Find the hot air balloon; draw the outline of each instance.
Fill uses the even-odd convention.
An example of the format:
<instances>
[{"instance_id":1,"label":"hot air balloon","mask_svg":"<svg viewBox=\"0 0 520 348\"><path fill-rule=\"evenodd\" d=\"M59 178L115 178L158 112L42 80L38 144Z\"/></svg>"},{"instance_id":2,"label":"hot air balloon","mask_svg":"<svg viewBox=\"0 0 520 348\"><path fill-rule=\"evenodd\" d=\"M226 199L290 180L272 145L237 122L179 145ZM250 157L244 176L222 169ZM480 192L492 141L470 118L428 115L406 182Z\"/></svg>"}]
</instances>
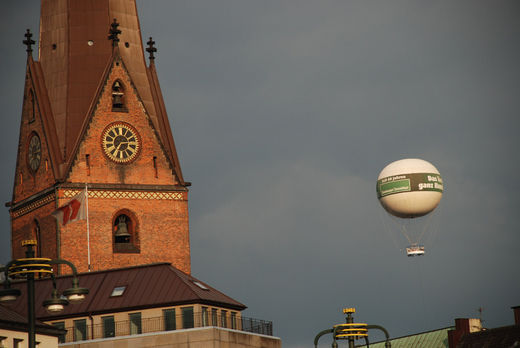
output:
<instances>
[{"instance_id":1,"label":"hot air balloon","mask_svg":"<svg viewBox=\"0 0 520 348\"><path fill-rule=\"evenodd\" d=\"M430 163L421 159L412 158L395 161L389 164L380 172L377 182L377 196L384 209L390 214L404 221L421 217L431 213L438 205L442 197L443 191L443 181L438 170ZM409 242L409 246L406 249L408 256L419 256L424 254L424 246L419 244L424 232L419 236L413 234L414 231L408 231L403 223L401 231Z\"/></svg>"}]
</instances>

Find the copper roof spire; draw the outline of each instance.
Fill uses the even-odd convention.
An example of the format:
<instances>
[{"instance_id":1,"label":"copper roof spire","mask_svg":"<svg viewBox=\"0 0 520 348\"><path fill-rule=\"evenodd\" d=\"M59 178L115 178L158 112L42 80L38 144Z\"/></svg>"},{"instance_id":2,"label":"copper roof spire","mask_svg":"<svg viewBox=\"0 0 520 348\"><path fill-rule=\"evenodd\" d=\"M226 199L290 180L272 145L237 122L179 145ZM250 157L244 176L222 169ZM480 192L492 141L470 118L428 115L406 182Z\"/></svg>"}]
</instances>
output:
<instances>
[{"instance_id":1,"label":"copper roof spire","mask_svg":"<svg viewBox=\"0 0 520 348\"><path fill-rule=\"evenodd\" d=\"M123 63L139 95L140 100L159 136L175 171L183 182L168 119L155 69L151 70L147 66L137 11L136 0L42 0L41 5L39 44L37 63L41 72L41 83L48 95L49 107L49 120L56 129L57 152L62 161L56 165L60 178L64 179L77 153L77 149L92 114L96 108L98 95L103 90L106 76L110 70L112 60L116 55ZM28 30L26 43L30 55L34 42L30 38ZM153 43L148 50L153 58Z\"/></svg>"}]
</instances>

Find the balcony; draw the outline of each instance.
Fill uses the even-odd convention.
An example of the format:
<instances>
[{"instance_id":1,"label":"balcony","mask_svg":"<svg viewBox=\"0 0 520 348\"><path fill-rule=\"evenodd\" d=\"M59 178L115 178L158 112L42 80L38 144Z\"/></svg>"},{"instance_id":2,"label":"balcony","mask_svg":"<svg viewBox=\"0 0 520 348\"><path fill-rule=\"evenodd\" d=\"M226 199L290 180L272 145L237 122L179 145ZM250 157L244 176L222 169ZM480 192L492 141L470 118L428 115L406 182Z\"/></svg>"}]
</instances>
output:
<instances>
[{"instance_id":1,"label":"balcony","mask_svg":"<svg viewBox=\"0 0 520 348\"><path fill-rule=\"evenodd\" d=\"M68 327L60 326L59 323L53 323L58 327L66 329L67 333L59 338L59 343L66 343L127 336L194 328L213 327L223 328L258 334L272 336L273 334L273 326L271 321L262 320L228 314L224 315L208 312L190 313L185 313L177 315L164 315L160 317L146 318L141 318L139 313L130 314L130 320L114 321L113 316L109 316L101 317L103 323L92 325L92 321L87 319L75 320L73 326Z\"/></svg>"}]
</instances>

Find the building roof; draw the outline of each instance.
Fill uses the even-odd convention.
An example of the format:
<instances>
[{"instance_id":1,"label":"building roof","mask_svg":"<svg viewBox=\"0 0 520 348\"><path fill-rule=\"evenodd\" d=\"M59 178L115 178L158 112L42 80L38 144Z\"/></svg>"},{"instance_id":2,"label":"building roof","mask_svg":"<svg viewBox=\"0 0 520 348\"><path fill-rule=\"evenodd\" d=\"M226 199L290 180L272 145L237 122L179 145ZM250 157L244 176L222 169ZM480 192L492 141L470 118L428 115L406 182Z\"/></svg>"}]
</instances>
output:
<instances>
[{"instance_id":1,"label":"building roof","mask_svg":"<svg viewBox=\"0 0 520 348\"><path fill-rule=\"evenodd\" d=\"M84 273L78 275L80 287L89 288L89 293L85 301L79 304L67 306L64 311L56 315L49 315L42 305L43 301L50 298L52 290L52 281L48 279L35 280L35 290L36 317L40 320L46 321L64 318L128 311L140 309L193 304L197 303L217 306L241 311L247 308L245 305L231 298L198 279L186 274L167 263L157 263L132 267ZM22 289L22 294L10 308L20 313L26 313L27 307L25 281L13 282L11 286ZM57 277L56 282L59 293L71 287L71 275ZM121 296L110 296L116 287L125 287L124 291Z\"/></svg>"},{"instance_id":2,"label":"building roof","mask_svg":"<svg viewBox=\"0 0 520 348\"><path fill-rule=\"evenodd\" d=\"M448 331L454 328L452 327L448 327L440 329L396 338L390 340L392 348L415 348L419 347L424 348L438 348L449 347L448 342ZM385 341L380 341L382 342L370 343L371 348L385 348ZM360 345L359 347L366 347L366 345Z\"/></svg>"},{"instance_id":3,"label":"building roof","mask_svg":"<svg viewBox=\"0 0 520 348\"><path fill-rule=\"evenodd\" d=\"M469 348L473 347L488 348L499 348L520 347L520 325L513 325L485 330L464 335L457 346L459 348Z\"/></svg>"},{"instance_id":4,"label":"building roof","mask_svg":"<svg viewBox=\"0 0 520 348\"><path fill-rule=\"evenodd\" d=\"M27 332L28 325L28 321L26 317L8 308L4 305L0 304L0 329ZM60 329L53 327L55 326L48 325L37 320L35 324L36 333L41 334L54 336L58 336L63 334L67 331Z\"/></svg>"}]
</instances>

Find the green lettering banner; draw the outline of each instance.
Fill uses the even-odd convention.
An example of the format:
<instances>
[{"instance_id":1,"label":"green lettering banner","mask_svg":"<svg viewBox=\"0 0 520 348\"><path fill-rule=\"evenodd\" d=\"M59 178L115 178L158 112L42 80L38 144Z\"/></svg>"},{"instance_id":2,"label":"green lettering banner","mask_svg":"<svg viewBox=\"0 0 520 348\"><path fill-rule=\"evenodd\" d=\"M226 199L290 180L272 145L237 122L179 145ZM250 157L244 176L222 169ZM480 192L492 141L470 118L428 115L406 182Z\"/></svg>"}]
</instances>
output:
<instances>
[{"instance_id":1,"label":"green lettering banner","mask_svg":"<svg viewBox=\"0 0 520 348\"><path fill-rule=\"evenodd\" d=\"M443 182L441 176L435 173L413 173L411 174L401 174L383 178L377 181L377 194L378 198L384 197L389 195L403 192L420 191L428 191L443 192Z\"/></svg>"}]
</instances>

